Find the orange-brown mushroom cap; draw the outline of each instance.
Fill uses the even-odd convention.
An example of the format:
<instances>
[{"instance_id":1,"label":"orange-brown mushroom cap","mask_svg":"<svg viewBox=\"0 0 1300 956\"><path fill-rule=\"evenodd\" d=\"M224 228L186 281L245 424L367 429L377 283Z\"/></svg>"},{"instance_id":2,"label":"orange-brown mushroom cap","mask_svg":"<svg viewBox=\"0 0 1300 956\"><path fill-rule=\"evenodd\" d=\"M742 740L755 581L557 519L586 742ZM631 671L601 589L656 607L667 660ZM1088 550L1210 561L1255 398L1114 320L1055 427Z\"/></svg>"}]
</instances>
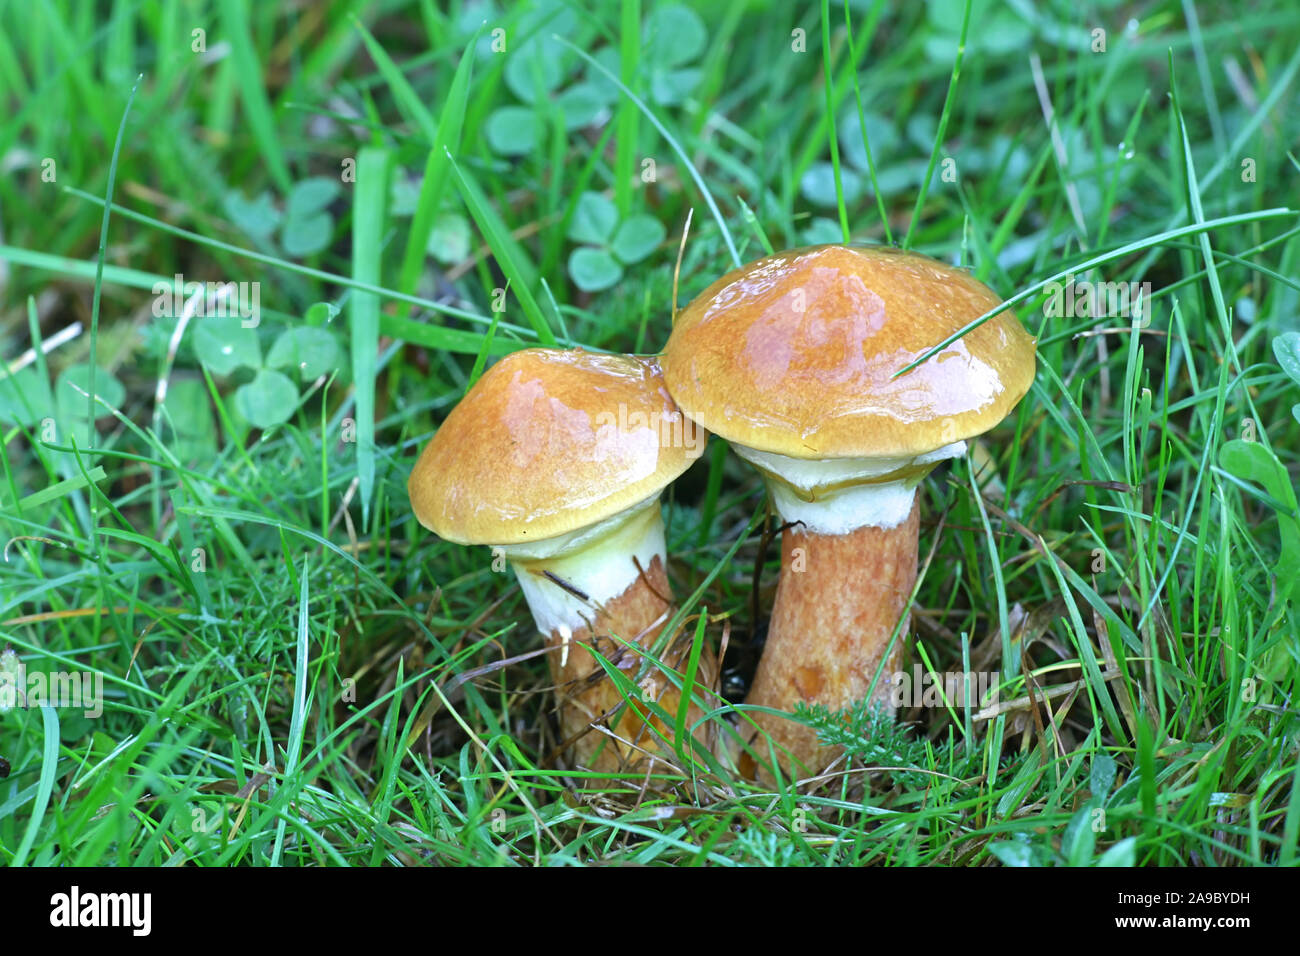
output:
<instances>
[{"instance_id":1,"label":"orange-brown mushroom cap","mask_svg":"<svg viewBox=\"0 0 1300 956\"><path fill-rule=\"evenodd\" d=\"M661 360L665 380L679 407L691 418L724 439L758 450L798 458L912 457L982 433L1002 420L1027 391L1035 375L1035 341L1010 311L1001 312L904 376L892 376L971 321L1001 303L998 295L966 272L921 255L882 247L826 245L793 250L757 260L718 279L680 312Z\"/></svg>"},{"instance_id":2,"label":"orange-brown mushroom cap","mask_svg":"<svg viewBox=\"0 0 1300 956\"><path fill-rule=\"evenodd\" d=\"M471 388L424 449L408 480L408 492L419 523L447 540L462 544L512 545L548 539L605 520L653 496L686 470L702 450L708 433L683 417L666 389L658 364L652 359L569 350L532 348L512 353L495 364Z\"/></svg>"}]
</instances>

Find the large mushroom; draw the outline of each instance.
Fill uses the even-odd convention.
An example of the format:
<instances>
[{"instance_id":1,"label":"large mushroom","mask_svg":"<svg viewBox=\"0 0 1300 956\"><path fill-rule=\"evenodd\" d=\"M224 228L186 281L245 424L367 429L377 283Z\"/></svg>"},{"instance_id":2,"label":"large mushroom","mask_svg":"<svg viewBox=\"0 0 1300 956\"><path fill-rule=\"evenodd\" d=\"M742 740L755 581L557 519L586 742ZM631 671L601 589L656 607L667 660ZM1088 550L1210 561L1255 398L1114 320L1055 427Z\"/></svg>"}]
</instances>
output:
<instances>
[{"instance_id":1,"label":"large mushroom","mask_svg":"<svg viewBox=\"0 0 1300 956\"><path fill-rule=\"evenodd\" d=\"M670 393L686 415L725 440L764 477L771 501L783 522L781 573L764 651L746 703L791 712L800 701L842 711L868 697L890 707L908 622L903 620L916 581L919 520L916 487L937 462L963 454L965 441L999 423L1026 393L1035 375L1035 342L1009 311L997 315L903 376L896 373L1002 300L966 272L923 256L887 248L826 245L788 251L759 260L721 277L679 313L661 361ZM756 712L753 719L805 772L820 773L836 755L803 723Z\"/></svg>"},{"instance_id":2,"label":"large mushroom","mask_svg":"<svg viewBox=\"0 0 1300 956\"><path fill-rule=\"evenodd\" d=\"M417 520L444 539L466 545L490 545L511 564L537 625L551 651L548 658L558 700L560 732L575 765L597 771L643 769L650 758L669 759L675 748L673 723L664 724L645 704L653 699L672 717L676 716L690 644L688 633L654 656L678 676L645 661L638 649L651 649L675 611L669 586L660 493L701 454L708 434L684 418L671 400L654 360L556 349L526 349L502 358L471 388L424 449L409 478L408 490ZM690 694L705 694L716 676L714 654L705 646ZM591 653L593 648L639 685L625 696ZM707 723L698 732L702 745L711 746ZM691 704L692 724L701 716Z\"/></svg>"}]
</instances>

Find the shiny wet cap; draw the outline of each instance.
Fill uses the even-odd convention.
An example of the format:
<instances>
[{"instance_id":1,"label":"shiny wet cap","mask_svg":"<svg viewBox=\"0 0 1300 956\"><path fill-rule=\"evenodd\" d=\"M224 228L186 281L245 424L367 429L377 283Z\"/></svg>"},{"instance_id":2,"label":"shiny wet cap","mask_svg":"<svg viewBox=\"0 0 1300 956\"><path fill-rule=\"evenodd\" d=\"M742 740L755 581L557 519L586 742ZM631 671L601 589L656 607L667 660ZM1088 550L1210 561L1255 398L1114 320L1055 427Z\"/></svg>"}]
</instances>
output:
<instances>
[{"instance_id":1,"label":"shiny wet cap","mask_svg":"<svg viewBox=\"0 0 1300 956\"><path fill-rule=\"evenodd\" d=\"M450 414L420 455L407 484L413 508L419 523L445 539L462 544L510 545L543 540L578 530L611 517L655 495L688 468L703 450L708 432L684 418L667 391L658 365L653 359L541 348L517 351L500 360L479 379Z\"/></svg>"},{"instance_id":2,"label":"shiny wet cap","mask_svg":"<svg viewBox=\"0 0 1300 956\"><path fill-rule=\"evenodd\" d=\"M1026 393L1035 375L1035 342L1010 311L1002 312L897 380L891 376L1001 301L994 292L964 271L921 255L883 247L823 245L782 252L732 271L708 287L679 314L660 362L671 394L685 414L726 440L762 451L803 459L916 456L985 432L1002 420Z\"/></svg>"}]
</instances>

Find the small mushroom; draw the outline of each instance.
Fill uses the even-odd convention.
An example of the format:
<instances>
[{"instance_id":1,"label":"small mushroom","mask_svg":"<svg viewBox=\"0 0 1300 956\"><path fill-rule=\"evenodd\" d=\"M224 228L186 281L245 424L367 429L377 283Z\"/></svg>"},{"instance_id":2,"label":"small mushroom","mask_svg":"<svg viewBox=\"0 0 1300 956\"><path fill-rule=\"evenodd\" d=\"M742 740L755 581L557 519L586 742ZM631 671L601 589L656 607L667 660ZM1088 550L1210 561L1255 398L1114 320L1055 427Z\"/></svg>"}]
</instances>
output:
<instances>
[{"instance_id":1,"label":"small mushroom","mask_svg":"<svg viewBox=\"0 0 1300 956\"><path fill-rule=\"evenodd\" d=\"M407 487L419 523L443 538L464 545L490 545L511 564L545 644L558 699L560 733L577 765L599 771L643 769L648 758L673 754L674 723L665 724L644 705L653 699L674 719L681 699L677 683L636 649L651 649L676 610L670 591L660 493L702 453L708 434L684 418L669 396L654 360L552 349L526 349L502 358L470 389L420 455ZM685 631L654 657L679 674L686 670L691 635ZM631 695L623 695L591 653L593 648L639 685ZM693 695L714 684L715 657L706 645L699 663ZM698 733L705 747L712 744L706 723ZM692 724L702 715L691 705Z\"/></svg>"},{"instance_id":2,"label":"small mushroom","mask_svg":"<svg viewBox=\"0 0 1300 956\"><path fill-rule=\"evenodd\" d=\"M890 705L908 622L904 618L917 573L919 511L915 487L939 461L963 454L966 440L998 424L1025 394L1035 375L1035 342L1009 311L994 317L907 374L893 377L914 360L1001 301L992 291L964 271L916 254L886 248L829 245L793 250L758 260L717 280L679 314L661 361L669 391L686 415L724 439L762 474L777 513L788 526L782 536L782 566L766 644L746 703L792 712L799 701L840 711L865 699L874 682L873 699ZM754 720L806 770L820 773L836 755L804 724L755 712Z\"/></svg>"}]
</instances>

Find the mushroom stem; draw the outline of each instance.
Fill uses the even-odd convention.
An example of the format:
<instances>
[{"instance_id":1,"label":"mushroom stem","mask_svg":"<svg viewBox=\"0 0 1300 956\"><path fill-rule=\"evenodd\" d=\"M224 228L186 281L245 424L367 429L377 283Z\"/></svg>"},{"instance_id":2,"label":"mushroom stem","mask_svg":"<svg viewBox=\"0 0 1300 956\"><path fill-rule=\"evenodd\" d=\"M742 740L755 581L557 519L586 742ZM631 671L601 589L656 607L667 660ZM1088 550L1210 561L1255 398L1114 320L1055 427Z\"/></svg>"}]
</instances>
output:
<instances>
[{"instance_id":1,"label":"mushroom stem","mask_svg":"<svg viewBox=\"0 0 1300 956\"><path fill-rule=\"evenodd\" d=\"M661 668L653 666L637 681L644 656L627 645L652 648L675 611L666 571L666 552L662 519L657 496L598 526L544 547L525 545L505 547L541 634L553 650L549 657L551 676L555 683L562 741L572 741L570 756L576 765L597 771L639 770L649 758L671 754L674 731L644 705L651 700L675 717L681 693ZM685 670L690 648L689 634L680 634L656 659L678 673ZM639 685L639 696L626 697L591 653L593 649ZM696 674L697 692L711 685L715 671L713 656L706 645ZM709 745L707 724L700 730L702 744ZM702 716L698 708L691 705L692 720ZM604 723L613 737L596 727Z\"/></svg>"},{"instance_id":2,"label":"mushroom stem","mask_svg":"<svg viewBox=\"0 0 1300 956\"><path fill-rule=\"evenodd\" d=\"M894 674L900 669L908 621L904 621L886 661L881 665L916 581L919 521L916 487L937 462L964 453L965 442L956 442L910 459L797 459L740 446L732 446L763 473L772 503L788 528L783 532L781 573L764 651L746 703L792 711L796 703L821 704L833 712L854 706L866 697L880 666L872 699L892 708ZM798 772L820 773L839 751L819 745L816 732L800 723L756 713L755 722L788 750ZM752 757L739 763L743 772L753 775ZM766 754L760 741L759 759Z\"/></svg>"},{"instance_id":3,"label":"mushroom stem","mask_svg":"<svg viewBox=\"0 0 1300 956\"><path fill-rule=\"evenodd\" d=\"M894 678L901 665L906 621L885 660L890 641L906 607L917 576L919 505L914 499L905 520L891 528L864 526L842 534L817 533L795 524L782 533L782 568L765 648L746 703L792 712L798 702L824 705L833 712L848 707L866 698L879 667L872 700L891 706ZM751 716L779 747L786 747L796 765L816 774L833 760L838 750L820 745L815 731L795 721L757 712ZM755 749L760 757L766 757L766 745L760 738Z\"/></svg>"}]
</instances>

